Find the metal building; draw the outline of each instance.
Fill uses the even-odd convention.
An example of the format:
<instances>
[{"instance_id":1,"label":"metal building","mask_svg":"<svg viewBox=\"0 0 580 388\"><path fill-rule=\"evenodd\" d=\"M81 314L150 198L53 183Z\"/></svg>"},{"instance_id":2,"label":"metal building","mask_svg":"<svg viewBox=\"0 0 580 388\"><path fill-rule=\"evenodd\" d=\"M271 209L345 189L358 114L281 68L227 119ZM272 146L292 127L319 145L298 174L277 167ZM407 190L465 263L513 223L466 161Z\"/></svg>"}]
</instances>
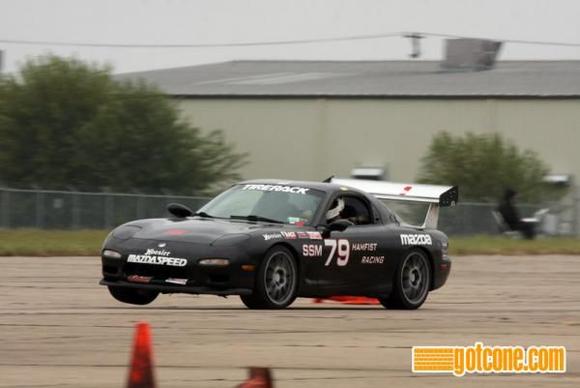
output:
<instances>
[{"instance_id":1,"label":"metal building","mask_svg":"<svg viewBox=\"0 0 580 388\"><path fill-rule=\"evenodd\" d=\"M580 177L580 61L525 61L499 62L488 71L461 71L442 67L439 62L413 61L238 61L231 62L118 75L119 79L142 78L157 85L178 103L184 118L203 130L222 129L238 151L250 153L249 163L242 171L244 178L322 179L332 174L349 176L353 168L365 166L384 168L386 178L397 181L413 181L419 166L419 160L426 150L434 134L444 130L457 134L468 132L499 132L522 147L537 151L556 173Z\"/></svg>"}]
</instances>

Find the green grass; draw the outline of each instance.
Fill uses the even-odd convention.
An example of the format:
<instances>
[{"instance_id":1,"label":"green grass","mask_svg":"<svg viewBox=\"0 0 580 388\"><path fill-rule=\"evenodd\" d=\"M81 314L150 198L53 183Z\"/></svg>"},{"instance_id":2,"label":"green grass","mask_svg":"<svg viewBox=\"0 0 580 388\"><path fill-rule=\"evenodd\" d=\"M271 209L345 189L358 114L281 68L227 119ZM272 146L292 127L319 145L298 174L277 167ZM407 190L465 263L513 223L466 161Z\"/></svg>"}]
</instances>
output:
<instances>
[{"instance_id":1,"label":"green grass","mask_svg":"<svg viewBox=\"0 0 580 388\"><path fill-rule=\"evenodd\" d=\"M80 230L76 231L23 229L5 230L0 230L0 256L94 256L99 255L101 245L108 232L104 230ZM580 239L568 238L541 238L531 241L520 239L512 239L496 236L474 236L450 238L450 255L500 254L506 255L572 254L580 255Z\"/></svg>"},{"instance_id":2,"label":"green grass","mask_svg":"<svg viewBox=\"0 0 580 388\"><path fill-rule=\"evenodd\" d=\"M554 254L580 254L580 239L576 238L553 237L547 238L540 237L534 240L515 239L499 236L475 236L450 238L450 253L453 255L473 255L478 254L495 255L531 255Z\"/></svg>"},{"instance_id":3,"label":"green grass","mask_svg":"<svg viewBox=\"0 0 580 388\"><path fill-rule=\"evenodd\" d=\"M61 230L12 229L0 230L0 256L94 256L99 255L101 246L108 232L104 230L77 230L73 231Z\"/></svg>"}]
</instances>

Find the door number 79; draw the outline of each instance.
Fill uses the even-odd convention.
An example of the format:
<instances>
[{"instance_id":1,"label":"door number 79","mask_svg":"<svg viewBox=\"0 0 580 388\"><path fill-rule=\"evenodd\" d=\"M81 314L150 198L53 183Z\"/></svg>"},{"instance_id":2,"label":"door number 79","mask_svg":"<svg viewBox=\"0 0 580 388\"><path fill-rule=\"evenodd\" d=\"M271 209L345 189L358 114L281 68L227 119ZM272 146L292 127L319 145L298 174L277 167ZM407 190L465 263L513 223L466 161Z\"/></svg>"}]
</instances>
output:
<instances>
[{"instance_id":1,"label":"door number 79","mask_svg":"<svg viewBox=\"0 0 580 388\"><path fill-rule=\"evenodd\" d=\"M347 266L350 256L350 244L348 240L344 239L324 239L324 246L331 246L330 252L324 266L329 266L336 253L336 264L339 266Z\"/></svg>"}]
</instances>

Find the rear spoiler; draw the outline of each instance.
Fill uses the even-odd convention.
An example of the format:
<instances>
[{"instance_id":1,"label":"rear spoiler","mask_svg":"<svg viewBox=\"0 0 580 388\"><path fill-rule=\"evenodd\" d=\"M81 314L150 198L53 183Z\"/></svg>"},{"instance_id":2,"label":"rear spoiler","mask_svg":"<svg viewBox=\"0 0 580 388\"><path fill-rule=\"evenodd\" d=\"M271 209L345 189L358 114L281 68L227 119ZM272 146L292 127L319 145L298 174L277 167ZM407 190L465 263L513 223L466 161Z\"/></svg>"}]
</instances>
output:
<instances>
[{"instance_id":1,"label":"rear spoiler","mask_svg":"<svg viewBox=\"0 0 580 388\"><path fill-rule=\"evenodd\" d=\"M383 199L421 203L429 203L429 208L424 223L418 228L425 229L437 227L439 212L439 207L448 207L457 205L459 191L457 186L447 186L416 184L410 184L381 181L364 180L354 179L333 179L330 181L335 184L342 185L357 189L363 191L372 195L379 199Z\"/></svg>"}]
</instances>

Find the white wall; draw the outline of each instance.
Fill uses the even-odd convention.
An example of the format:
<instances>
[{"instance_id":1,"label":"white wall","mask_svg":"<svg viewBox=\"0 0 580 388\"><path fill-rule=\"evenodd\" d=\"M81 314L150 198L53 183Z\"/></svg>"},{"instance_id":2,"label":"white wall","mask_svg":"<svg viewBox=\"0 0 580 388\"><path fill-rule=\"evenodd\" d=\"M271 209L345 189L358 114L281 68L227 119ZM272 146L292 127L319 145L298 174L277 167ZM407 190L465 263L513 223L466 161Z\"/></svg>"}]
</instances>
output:
<instances>
[{"instance_id":1,"label":"white wall","mask_svg":"<svg viewBox=\"0 0 580 388\"><path fill-rule=\"evenodd\" d=\"M250 153L249 163L242 171L244 178L322 179L333 174L347 176L353 167L363 165L388 166L391 180L412 181L416 175L420 157L424 154L433 134L443 130L453 133L497 131L516 142L518 146L535 150L551 167L553 172L573 174L580 180L580 100L502 99L498 100L370 99L187 99L178 101L185 118L204 130L223 129L229 141L235 143L238 151Z\"/></svg>"}]
</instances>

